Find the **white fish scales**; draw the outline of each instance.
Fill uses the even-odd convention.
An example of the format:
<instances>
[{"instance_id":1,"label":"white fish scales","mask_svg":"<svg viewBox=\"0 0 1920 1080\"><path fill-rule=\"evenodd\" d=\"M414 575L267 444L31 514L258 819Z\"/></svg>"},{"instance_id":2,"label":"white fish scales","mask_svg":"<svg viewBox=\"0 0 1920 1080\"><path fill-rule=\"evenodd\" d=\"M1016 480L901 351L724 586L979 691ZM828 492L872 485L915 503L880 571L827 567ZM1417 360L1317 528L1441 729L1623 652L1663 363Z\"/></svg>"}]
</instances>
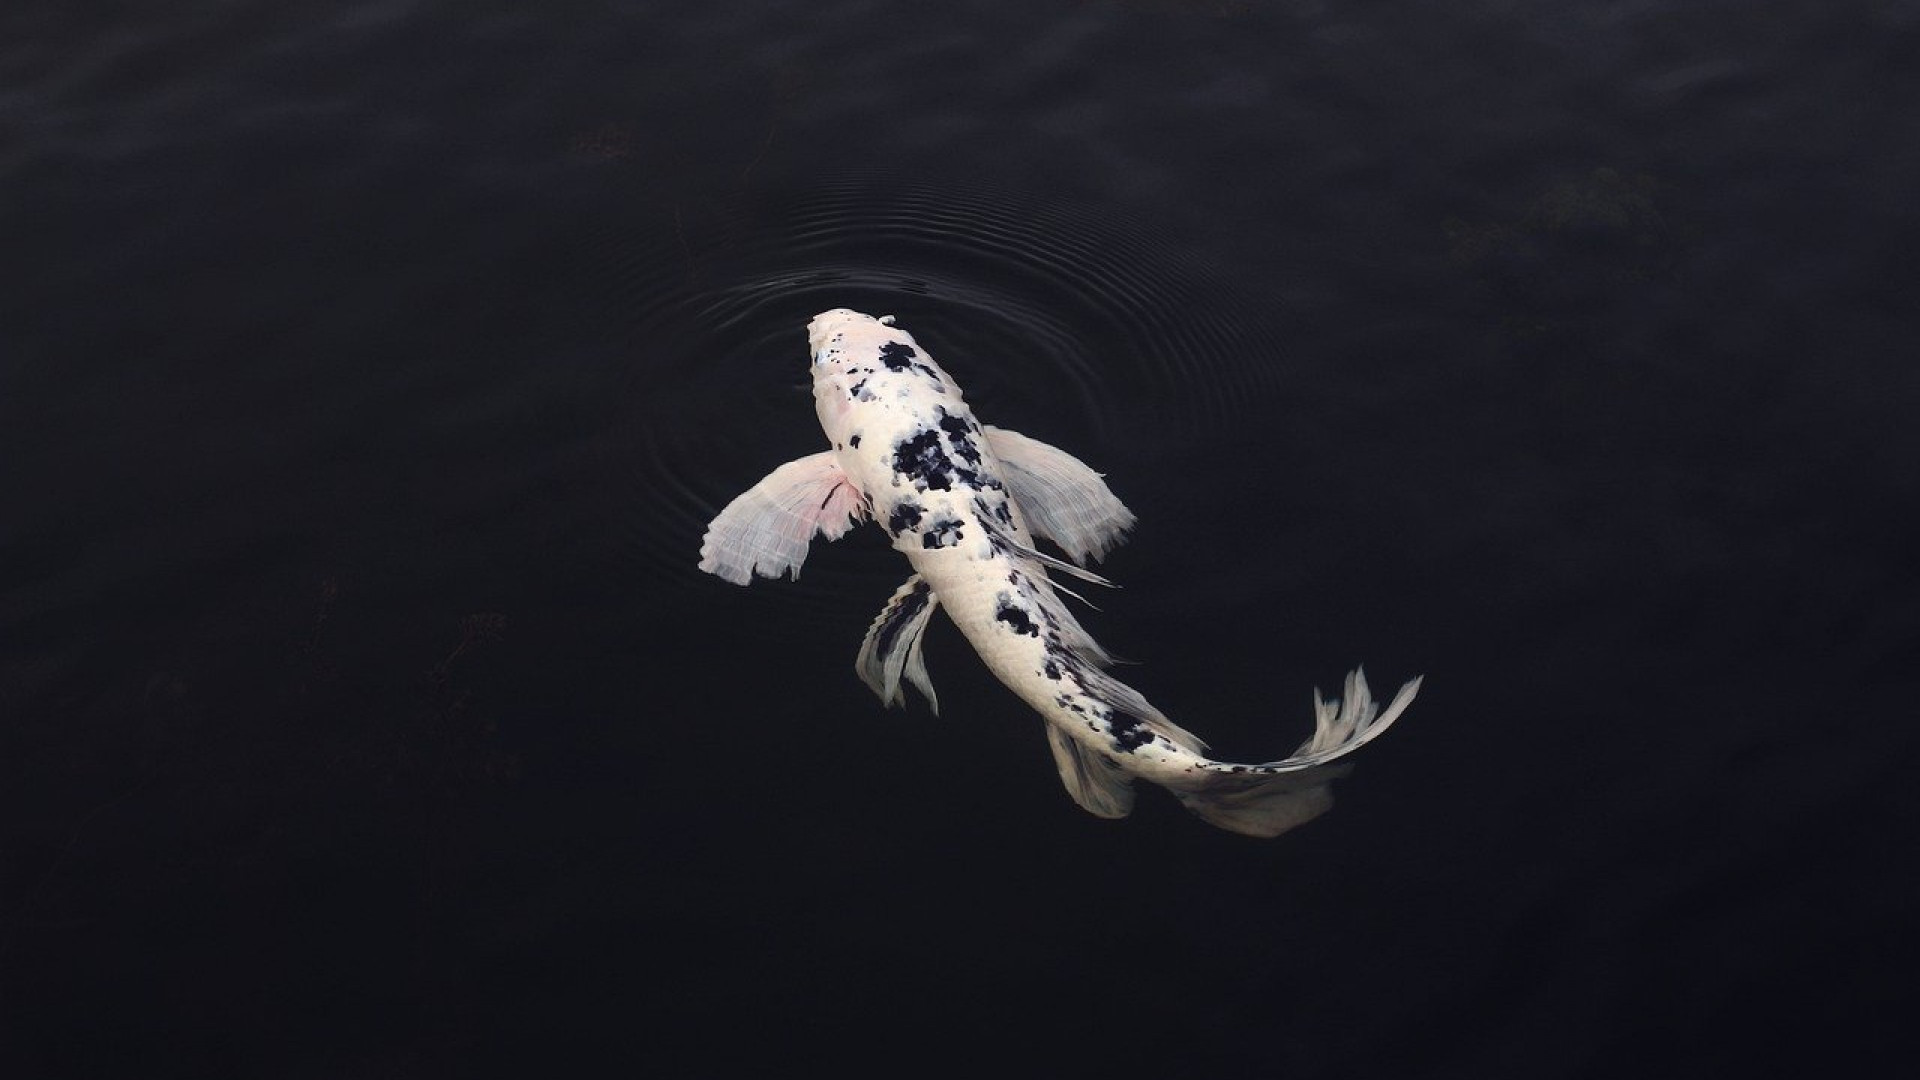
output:
<instances>
[{"instance_id":1,"label":"white fish scales","mask_svg":"<svg viewBox=\"0 0 1920 1080\"><path fill-rule=\"evenodd\" d=\"M1316 817L1331 805L1330 783L1347 770L1339 760L1385 731L1410 704L1422 680L1406 682L1383 712L1374 701L1361 671L1348 675L1342 697L1329 703L1315 693L1315 732L1290 757L1269 763L1233 764L1208 758L1203 743L1104 670L1111 660L1061 601L1051 573L1106 583L1084 567L1119 544L1135 519L1094 470L1066 452L1017 433L979 424L952 378L893 320L837 308L816 316L808 326L817 413L832 448L782 465L727 506L708 526L699 568L736 584L798 573L815 534L834 540L865 519L881 525L915 569L872 623L855 663L858 674L887 705L904 704L903 679L938 706L920 651L924 630L937 607L950 618L996 676L1041 715L1064 786L1078 804L1100 817L1124 817L1132 808L1134 779L1165 787L1204 820L1237 833L1271 837ZM1053 541L1071 562L1035 550L1035 536Z\"/></svg>"}]
</instances>

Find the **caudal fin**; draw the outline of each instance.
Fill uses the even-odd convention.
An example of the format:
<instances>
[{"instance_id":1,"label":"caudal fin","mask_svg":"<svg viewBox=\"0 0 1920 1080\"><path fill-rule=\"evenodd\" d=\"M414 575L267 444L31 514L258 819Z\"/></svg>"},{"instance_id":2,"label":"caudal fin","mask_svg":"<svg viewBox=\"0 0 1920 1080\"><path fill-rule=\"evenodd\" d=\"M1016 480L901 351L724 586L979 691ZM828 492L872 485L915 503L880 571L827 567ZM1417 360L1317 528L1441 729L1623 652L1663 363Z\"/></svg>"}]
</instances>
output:
<instances>
[{"instance_id":1,"label":"caudal fin","mask_svg":"<svg viewBox=\"0 0 1920 1080\"><path fill-rule=\"evenodd\" d=\"M1263 838L1273 837L1308 822L1330 808L1333 802L1330 780L1347 773L1348 767L1336 766L1320 777L1292 774L1284 779L1268 777L1266 783L1238 789L1220 788L1195 792L1175 792L1187 809L1209 823L1232 832Z\"/></svg>"},{"instance_id":2,"label":"caudal fin","mask_svg":"<svg viewBox=\"0 0 1920 1080\"><path fill-rule=\"evenodd\" d=\"M1342 699L1324 701L1316 688L1314 696L1316 729L1292 756L1282 761L1244 767L1214 762L1195 786L1174 791L1186 807L1202 819L1227 830L1257 837L1272 837L1312 820L1332 806L1331 782L1347 774L1351 766L1334 763L1384 732L1405 710L1419 690L1421 677L1404 684L1383 712L1372 697L1362 670L1348 675Z\"/></svg>"}]
</instances>

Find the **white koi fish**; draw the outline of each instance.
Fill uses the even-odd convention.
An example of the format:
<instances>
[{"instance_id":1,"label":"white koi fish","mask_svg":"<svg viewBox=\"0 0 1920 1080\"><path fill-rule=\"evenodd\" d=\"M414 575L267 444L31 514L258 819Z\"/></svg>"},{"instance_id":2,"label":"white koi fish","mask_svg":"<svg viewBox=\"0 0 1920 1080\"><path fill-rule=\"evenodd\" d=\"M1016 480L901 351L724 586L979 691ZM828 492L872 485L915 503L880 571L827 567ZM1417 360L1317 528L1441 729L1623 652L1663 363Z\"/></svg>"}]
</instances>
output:
<instances>
[{"instance_id":1,"label":"white koi fish","mask_svg":"<svg viewBox=\"0 0 1920 1080\"><path fill-rule=\"evenodd\" d=\"M1381 713L1360 670L1348 675L1342 700L1324 702L1315 691L1315 733L1284 761L1234 765L1208 758L1203 743L1103 669L1113 659L1089 636L1056 593L1050 570L1106 584L1083 566L1117 546L1136 519L1088 465L1058 449L1014 432L978 424L954 381L890 316L877 319L846 308L816 315L808 327L817 413L832 448L783 464L727 506L708 526L699 568L742 586L753 577L797 576L815 532L833 540L864 519L879 522L916 570L873 621L856 660L856 671L886 705L904 705L903 678L939 710L922 658L922 635L935 608L941 606L996 676L1042 716L1061 779L1075 802L1098 817L1117 818L1130 813L1136 778L1165 787L1201 818L1226 830L1272 837L1314 818L1331 805L1330 782L1347 771L1335 762L1384 732L1412 702L1422 680L1408 681ZM1051 539L1073 562L1059 560L1034 549L1035 536Z\"/></svg>"}]
</instances>

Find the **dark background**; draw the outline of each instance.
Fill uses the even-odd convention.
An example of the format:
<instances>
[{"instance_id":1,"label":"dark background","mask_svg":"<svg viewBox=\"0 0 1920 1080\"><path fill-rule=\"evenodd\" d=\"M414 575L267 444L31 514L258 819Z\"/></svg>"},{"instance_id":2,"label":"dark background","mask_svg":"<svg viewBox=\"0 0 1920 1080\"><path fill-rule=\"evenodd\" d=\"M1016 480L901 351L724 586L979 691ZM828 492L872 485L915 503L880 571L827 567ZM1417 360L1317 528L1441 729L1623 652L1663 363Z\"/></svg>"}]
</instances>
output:
<instances>
[{"instance_id":1,"label":"dark background","mask_svg":"<svg viewBox=\"0 0 1920 1080\"><path fill-rule=\"evenodd\" d=\"M1062 1075L1592 1077L1852 1073L1905 1053L1892 994L1913 971L1920 521L1912 245L1920 177L1920 4L1120 1L981 3L196 3L8 6L0 18L0 890L0 1073L23 1078L723 1074L746 1067L913 1076L941 1066ZM763 472L822 445L805 390L805 319L838 304L897 315L967 388L977 413L1087 458L1142 518L1087 625L1133 665L1121 675L1232 759L1279 757L1309 730L1308 694L1363 660L1381 693L1423 671L1428 685L1401 725L1362 754L1331 815L1273 842L1213 831L1152 789L1123 823L1087 817L1060 790L1037 723L940 621L927 648L944 715L883 711L850 670L864 626L907 569L871 528L815 551L801 580L732 588L693 569L703 522Z\"/></svg>"}]
</instances>

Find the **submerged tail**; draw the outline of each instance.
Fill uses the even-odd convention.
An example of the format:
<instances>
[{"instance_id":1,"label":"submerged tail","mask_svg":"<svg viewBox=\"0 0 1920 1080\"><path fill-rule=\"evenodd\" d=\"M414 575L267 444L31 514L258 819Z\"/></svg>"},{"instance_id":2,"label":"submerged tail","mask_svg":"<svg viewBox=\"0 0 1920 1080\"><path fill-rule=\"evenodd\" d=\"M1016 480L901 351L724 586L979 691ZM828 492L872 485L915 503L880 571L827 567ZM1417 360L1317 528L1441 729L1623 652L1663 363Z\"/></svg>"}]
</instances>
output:
<instances>
[{"instance_id":1,"label":"submerged tail","mask_svg":"<svg viewBox=\"0 0 1920 1080\"><path fill-rule=\"evenodd\" d=\"M1348 674L1342 699L1328 702L1315 690L1316 729L1313 735L1286 760L1258 765L1235 765L1210 761L1202 780L1174 791L1189 810L1215 826L1250 836L1271 837L1303 824L1326 811L1332 805L1331 781L1345 775L1351 766L1333 763L1383 733L1405 710L1419 690L1422 677L1404 684L1383 713L1372 697L1362 670Z\"/></svg>"}]
</instances>

